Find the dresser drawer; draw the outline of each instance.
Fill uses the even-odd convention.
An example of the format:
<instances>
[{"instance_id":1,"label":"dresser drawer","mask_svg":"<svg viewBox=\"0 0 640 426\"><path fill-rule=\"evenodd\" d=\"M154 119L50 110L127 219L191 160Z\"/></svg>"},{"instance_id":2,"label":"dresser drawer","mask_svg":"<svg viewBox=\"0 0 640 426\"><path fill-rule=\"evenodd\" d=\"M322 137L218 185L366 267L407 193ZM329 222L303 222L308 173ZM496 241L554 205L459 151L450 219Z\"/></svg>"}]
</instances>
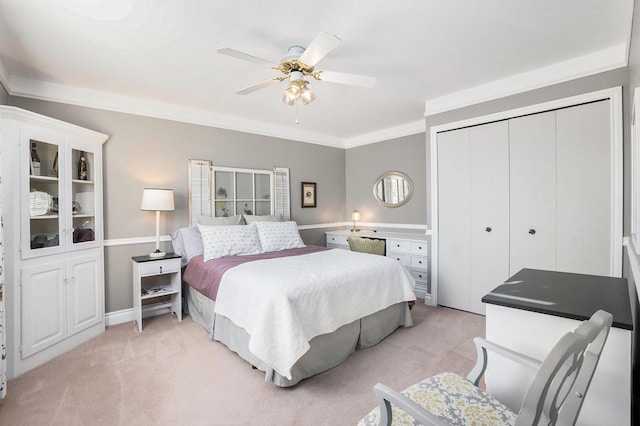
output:
<instances>
[{"instance_id":1,"label":"dresser drawer","mask_svg":"<svg viewBox=\"0 0 640 426\"><path fill-rule=\"evenodd\" d=\"M399 261L402 265L407 266L411 266L411 256L406 254L392 253L387 253L387 257L390 257L395 259Z\"/></svg>"},{"instance_id":2,"label":"dresser drawer","mask_svg":"<svg viewBox=\"0 0 640 426\"><path fill-rule=\"evenodd\" d=\"M427 256L428 254L428 243L425 241L421 241L417 242L411 242L411 253L415 254L419 254L423 256Z\"/></svg>"},{"instance_id":3,"label":"dresser drawer","mask_svg":"<svg viewBox=\"0 0 640 426\"><path fill-rule=\"evenodd\" d=\"M327 243L326 247L336 249L346 250L350 250L350 247L347 245L343 245L331 243Z\"/></svg>"},{"instance_id":4,"label":"dresser drawer","mask_svg":"<svg viewBox=\"0 0 640 426\"><path fill-rule=\"evenodd\" d=\"M330 244L335 245L339 245L348 247L348 239L347 241L348 236L346 235L334 234L326 234L326 243L329 248Z\"/></svg>"},{"instance_id":5,"label":"dresser drawer","mask_svg":"<svg viewBox=\"0 0 640 426\"><path fill-rule=\"evenodd\" d=\"M428 279L428 273L426 270L424 271L410 269L409 271L412 277L417 281L425 281L425 283Z\"/></svg>"},{"instance_id":6,"label":"dresser drawer","mask_svg":"<svg viewBox=\"0 0 640 426\"><path fill-rule=\"evenodd\" d=\"M398 252L411 253L411 241L402 240L386 239L386 248L387 252Z\"/></svg>"},{"instance_id":7,"label":"dresser drawer","mask_svg":"<svg viewBox=\"0 0 640 426\"><path fill-rule=\"evenodd\" d=\"M174 273L180 271L181 262L179 258L175 259L157 260L147 262L143 262L139 264L140 276L157 275L170 273Z\"/></svg>"},{"instance_id":8,"label":"dresser drawer","mask_svg":"<svg viewBox=\"0 0 640 426\"><path fill-rule=\"evenodd\" d=\"M423 268L426 270L428 266L428 259L427 257L419 256L411 256L410 265L411 267L418 268Z\"/></svg>"}]
</instances>

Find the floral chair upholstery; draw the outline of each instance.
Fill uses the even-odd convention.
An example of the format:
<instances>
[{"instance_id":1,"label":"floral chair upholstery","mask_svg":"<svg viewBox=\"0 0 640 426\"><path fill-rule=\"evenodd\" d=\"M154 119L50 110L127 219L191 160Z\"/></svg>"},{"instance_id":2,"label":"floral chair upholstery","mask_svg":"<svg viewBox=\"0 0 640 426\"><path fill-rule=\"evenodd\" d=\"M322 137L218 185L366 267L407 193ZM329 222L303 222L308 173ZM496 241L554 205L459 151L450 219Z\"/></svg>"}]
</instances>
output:
<instances>
[{"instance_id":1,"label":"floral chair upholstery","mask_svg":"<svg viewBox=\"0 0 640 426\"><path fill-rule=\"evenodd\" d=\"M588 320L579 325L577 329L564 335L556 344L543 362L534 359L479 338L474 339L478 355L477 363L465 378L453 373L443 373L426 379L409 387L402 392L397 392L381 384L375 384L374 389L379 405L359 422L359 426L388 425L469 425L482 426L515 425L519 426L546 425L574 425L579 413L612 323L612 314L599 310ZM492 351L535 370L535 375L518 413L514 412L477 386L486 369L488 358L487 351Z\"/></svg>"}]
</instances>

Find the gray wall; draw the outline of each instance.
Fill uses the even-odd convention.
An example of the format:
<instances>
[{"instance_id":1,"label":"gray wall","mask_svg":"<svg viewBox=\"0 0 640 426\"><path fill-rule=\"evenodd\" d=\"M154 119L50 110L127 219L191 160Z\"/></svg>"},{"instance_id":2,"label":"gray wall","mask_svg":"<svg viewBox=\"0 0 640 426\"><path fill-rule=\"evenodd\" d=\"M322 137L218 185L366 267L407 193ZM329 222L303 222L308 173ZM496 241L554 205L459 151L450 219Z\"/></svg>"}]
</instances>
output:
<instances>
[{"instance_id":1,"label":"gray wall","mask_svg":"<svg viewBox=\"0 0 640 426\"><path fill-rule=\"evenodd\" d=\"M214 165L246 168L267 169L277 166L290 167L292 218L301 225L343 222L345 209L345 151L341 149L208 127L89 108L23 98L11 97L10 104L110 135L103 148L105 240L155 236L155 213L140 211L141 196L144 186L174 188L176 211L161 214L161 236L188 224L188 162L189 158L212 160ZM131 257L153 251L154 243L105 247L106 312L132 308ZM300 184L304 181L318 183L317 208L301 208ZM324 245L324 229L301 232L306 243ZM163 243L165 250L171 250L170 243Z\"/></svg>"},{"instance_id":2,"label":"gray wall","mask_svg":"<svg viewBox=\"0 0 640 426\"><path fill-rule=\"evenodd\" d=\"M353 209L358 209L361 214L361 221L366 222L427 225L427 187L426 145L424 133L418 134L349 149L346 152L346 177L347 181L346 204L346 217L349 218ZM373 195L373 185L380 175L388 171L399 171L409 175L414 185L414 193L409 202L402 206L394 208L384 207L377 203Z\"/></svg>"},{"instance_id":3,"label":"gray wall","mask_svg":"<svg viewBox=\"0 0 640 426\"><path fill-rule=\"evenodd\" d=\"M2 84L0 84L0 105L7 105L8 103L8 99L9 97L7 92Z\"/></svg>"}]
</instances>

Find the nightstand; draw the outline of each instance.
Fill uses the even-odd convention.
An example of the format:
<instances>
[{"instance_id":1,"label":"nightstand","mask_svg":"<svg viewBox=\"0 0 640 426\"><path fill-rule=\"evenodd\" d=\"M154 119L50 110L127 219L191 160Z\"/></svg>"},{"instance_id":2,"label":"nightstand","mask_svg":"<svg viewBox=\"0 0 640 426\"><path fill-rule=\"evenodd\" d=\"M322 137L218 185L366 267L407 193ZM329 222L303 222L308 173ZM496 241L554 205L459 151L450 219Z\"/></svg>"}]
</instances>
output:
<instances>
[{"instance_id":1,"label":"nightstand","mask_svg":"<svg viewBox=\"0 0 640 426\"><path fill-rule=\"evenodd\" d=\"M181 287L181 256L168 252L165 256L153 258L147 255L132 257L133 265L133 301L134 319L137 323L139 332L142 332L142 311L149 312L170 308L170 312L175 313L179 322L182 320ZM170 295L170 302L160 301L142 305L145 300L163 298Z\"/></svg>"}]
</instances>

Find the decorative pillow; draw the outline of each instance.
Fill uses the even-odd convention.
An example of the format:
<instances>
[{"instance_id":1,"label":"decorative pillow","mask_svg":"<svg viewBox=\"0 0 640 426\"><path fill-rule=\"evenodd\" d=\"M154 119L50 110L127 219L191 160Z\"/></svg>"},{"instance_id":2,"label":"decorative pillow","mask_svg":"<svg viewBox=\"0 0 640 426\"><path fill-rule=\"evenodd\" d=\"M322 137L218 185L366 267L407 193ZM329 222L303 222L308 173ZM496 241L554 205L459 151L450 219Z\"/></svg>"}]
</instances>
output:
<instances>
[{"instance_id":1,"label":"decorative pillow","mask_svg":"<svg viewBox=\"0 0 640 426\"><path fill-rule=\"evenodd\" d=\"M283 222L283 217L281 214L273 215L250 215L244 214L243 216L246 223L249 224L259 222Z\"/></svg>"},{"instance_id":2,"label":"decorative pillow","mask_svg":"<svg viewBox=\"0 0 640 426\"><path fill-rule=\"evenodd\" d=\"M183 267L194 257L204 253L203 244L199 228L196 225L191 227L182 227L170 234L174 252L182 257L181 262Z\"/></svg>"},{"instance_id":3,"label":"decorative pillow","mask_svg":"<svg viewBox=\"0 0 640 426\"><path fill-rule=\"evenodd\" d=\"M286 222L256 222L255 225L257 228L261 247L266 252L277 251L295 248L306 247L301 238L295 221L288 221Z\"/></svg>"},{"instance_id":4,"label":"decorative pillow","mask_svg":"<svg viewBox=\"0 0 640 426\"><path fill-rule=\"evenodd\" d=\"M203 225L212 226L235 225L243 225L244 223L242 215L236 215L229 217L220 217L198 216L198 224Z\"/></svg>"},{"instance_id":5,"label":"decorative pillow","mask_svg":"<svg viewBox=\"0 0 640 426\"><path fill-rule=\"evenodd\" d=\"M255 225L241 226L214 226L198 225L201 233L204 249L204 261L232 255L245 255L262 253L259 239L257 229Z\"/></svg>"}]
</instances>

